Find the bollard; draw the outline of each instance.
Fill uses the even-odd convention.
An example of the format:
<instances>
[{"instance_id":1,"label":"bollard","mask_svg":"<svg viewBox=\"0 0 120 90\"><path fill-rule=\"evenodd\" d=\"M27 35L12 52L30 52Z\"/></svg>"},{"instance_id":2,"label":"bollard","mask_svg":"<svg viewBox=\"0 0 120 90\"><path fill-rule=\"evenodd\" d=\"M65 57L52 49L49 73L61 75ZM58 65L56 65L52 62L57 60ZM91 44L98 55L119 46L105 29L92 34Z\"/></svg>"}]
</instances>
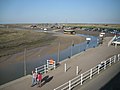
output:
<instances>
[{"instance_id":1,"label":"bollard","mask_svg":"<svg viewBox=\"0 0 120 90\"><path fill-rule=\"evenodd\" d=\"M116 61L116 55L114 55L114 64Z\"/></svg>"},{"instance_id":2,"label":"bollard","mask_svg":"<svg viewBox=\"0 0 120 90\"><path fill-rule=\"evenodd\" d=\"M66 62L64 65L64 70L66 73L67 67Z\"/></svg>"},{"instance_id":3,"label":"bollard","mask_svg":"<svg viewBox=\"0 0 120 90\"><path fill-rule=\"evenodd\" d=\"M78 65L76 68L76 75L78 75L78 70L79 72L78 67Z\"/></svg>"}]
</instances>

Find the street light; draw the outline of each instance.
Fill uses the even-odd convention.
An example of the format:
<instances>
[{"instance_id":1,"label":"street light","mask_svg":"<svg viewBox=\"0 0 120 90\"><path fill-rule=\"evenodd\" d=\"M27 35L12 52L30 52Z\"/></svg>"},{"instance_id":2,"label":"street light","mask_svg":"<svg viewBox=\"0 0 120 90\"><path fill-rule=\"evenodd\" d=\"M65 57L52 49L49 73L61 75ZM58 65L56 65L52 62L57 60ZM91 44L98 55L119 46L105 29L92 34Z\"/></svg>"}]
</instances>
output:
<instances>
[{"instance_id":1,"label":"street light","mask_svg":"<svg viewBox=\"0 0 120 90\"><path fill-rule=\"evenodd\" d=\"M59 63L60 59L60 43L59 41L58 50L58 62L56 63Z\"/></svg>"},{"instance_id":2,"label":"street light","mask_svg":"<svg viewBox=\"0 0 120 90\"><path fill-rule=\"evenodd\" d=\"M25 47L24 54L24 76L26 76L26 49Z\"/></svg>"},{"instance_id":3,"label":"street light","mask_svg":"<svg viewBox=\"0 0 120 90\"><path fill-rule=\"evenodd\" d=\"M72 47L74 47L74 40L72 40L71 49L71 58L73 53L72 51Z\"/></svg>"}]
</instances>

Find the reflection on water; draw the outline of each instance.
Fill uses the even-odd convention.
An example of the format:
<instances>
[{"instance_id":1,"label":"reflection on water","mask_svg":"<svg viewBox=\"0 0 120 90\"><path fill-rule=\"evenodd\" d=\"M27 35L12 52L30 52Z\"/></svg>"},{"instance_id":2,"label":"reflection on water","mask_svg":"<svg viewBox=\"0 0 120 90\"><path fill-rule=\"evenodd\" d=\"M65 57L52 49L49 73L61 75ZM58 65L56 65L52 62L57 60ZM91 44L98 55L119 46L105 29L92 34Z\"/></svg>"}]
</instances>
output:
<instances>
[{"instance_id":1,"label":"reflection on water","mask_svg":"<svg viewBox=\"0 0 120 90\"><path fill-rule=\"evenodd\" d=\"M24 73L23 65L23 61L18 62L13 64L10 64L7 66L0 68L0 85L10 81L13 80L14 80L23 76L24 75L23 71ZM61 51L60 54L60 61L61 61L68 58L69 57L70 57L81 52L85 50L85 49L92 48L97 46L97 37L86 35L80 34L76 34L79 36L90 37L91 39L90 43L89 44L88 46L86 42L85 42L78 44L73 45L75 46L71 46L66 49ZM46 64L46 60L50 59L51 58L52 58L57 61L57 53L51 55L47 55L43 57L39 57L38 59L34 60L30 60L26 61L27 69L27 74L30 74L32 70L36 67L40 66L44 64Z\"/></svg>"}]
</instances>

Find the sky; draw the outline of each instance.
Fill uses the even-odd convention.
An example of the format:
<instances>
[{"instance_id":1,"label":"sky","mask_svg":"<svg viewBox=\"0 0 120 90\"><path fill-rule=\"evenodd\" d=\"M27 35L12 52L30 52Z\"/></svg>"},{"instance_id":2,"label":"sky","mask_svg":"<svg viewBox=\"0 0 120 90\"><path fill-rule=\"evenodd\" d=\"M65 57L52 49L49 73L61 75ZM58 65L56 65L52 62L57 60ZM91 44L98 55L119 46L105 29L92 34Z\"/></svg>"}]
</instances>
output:
<instances>
[{"instance_id":1,"label":"sky","mask_svg":"<svg viewBox=\"0 0 120 90\"><path fill-rule=\"evenodd\" d=\"M120 0L0 0L0 24L4 24L19 23L105 23L116 24L120 24Z\"/></svg>"}]
</instances>

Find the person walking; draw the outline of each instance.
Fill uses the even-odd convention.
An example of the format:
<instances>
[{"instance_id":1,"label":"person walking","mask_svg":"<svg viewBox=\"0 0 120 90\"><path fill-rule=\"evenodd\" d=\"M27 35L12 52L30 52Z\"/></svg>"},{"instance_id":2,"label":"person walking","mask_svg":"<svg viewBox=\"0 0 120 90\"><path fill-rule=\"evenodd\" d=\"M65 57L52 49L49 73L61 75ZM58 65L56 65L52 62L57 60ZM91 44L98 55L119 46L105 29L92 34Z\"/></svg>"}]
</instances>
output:
<instances>
[{"instance_id":1,"label":"person walking","mask_svg":"<svg viewBox=\"0 0 120 90\"><path fill-rule=\"evenodd\" d=\"M38 87L42 87L41 86L42 74L40 73L38 73L37 78L37 83Z\"/></svg>"},{"instance_id":2,"label":"person walking","mask_svg":"<svg viewBox=\"0 0 120 90\"><path fill-rule=\"evenodd\" d=\"M32 72L32 83L31 87L34 87L32 86L36 85L36 80L37 76L35 72L33 70Z\"/></svg>"}]
</instances>

